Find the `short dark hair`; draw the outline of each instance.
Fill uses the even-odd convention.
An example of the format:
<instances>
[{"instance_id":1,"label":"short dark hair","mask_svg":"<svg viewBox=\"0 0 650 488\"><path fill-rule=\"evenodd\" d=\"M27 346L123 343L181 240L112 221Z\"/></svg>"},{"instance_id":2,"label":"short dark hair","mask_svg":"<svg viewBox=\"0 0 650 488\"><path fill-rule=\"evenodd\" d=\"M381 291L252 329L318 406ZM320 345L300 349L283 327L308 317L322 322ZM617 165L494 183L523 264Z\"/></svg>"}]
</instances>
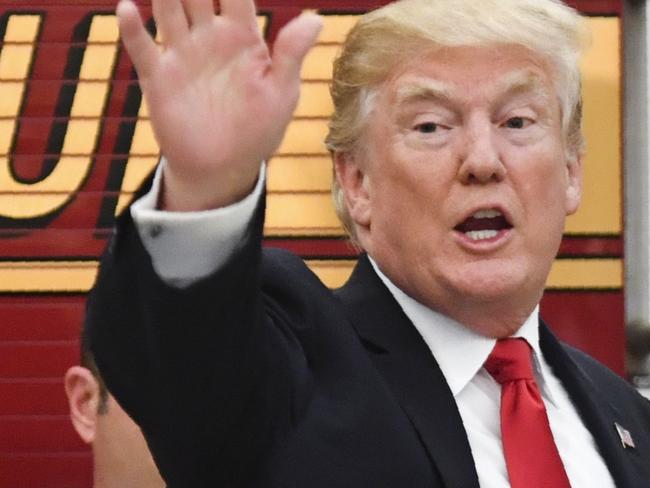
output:
<instances>
[{"instance_id":1,"label":"short dark hair","mask_svg":"<svg viewBox=\"0 0 650 488\"><path fill-rule=\"evenodd\" d=\"M98 414L106 414L108 407L108 391L104 382L100 374L92 352L90 348L90 340L87 328L83 325L80 340L80 364L91 372L97 381L99 386L99 397Z\"/></svg>"}]
</instances>

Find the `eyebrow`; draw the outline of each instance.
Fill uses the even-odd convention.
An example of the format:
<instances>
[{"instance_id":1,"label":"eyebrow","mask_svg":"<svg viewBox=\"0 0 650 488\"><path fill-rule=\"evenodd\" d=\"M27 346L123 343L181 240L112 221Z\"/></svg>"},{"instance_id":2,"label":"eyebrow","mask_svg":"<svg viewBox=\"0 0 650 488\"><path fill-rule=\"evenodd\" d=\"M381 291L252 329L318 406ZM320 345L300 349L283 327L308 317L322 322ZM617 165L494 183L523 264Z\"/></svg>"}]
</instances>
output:
<instances>
[{"instance_id":1,"label":"eyebrow","mask_svg":"<svg viewBox=\"0 0 650 488\"><path fill-rule=\"evenodd\" d=\"M396 100L398 104L404 104L416 101L429 100L449 104L455 99L453 94L454 90L452 85L435 79L420 79L407 84L401 87L397 91ZM546 99L550 98L548 92L545 88L544 80L539 74L527 69L524 69L508 73L499 83L497 91L500 98L510 95L525 93L532 93Z\"/></svg>"},{"instance_id":2,"label":"eyebrow","mask_svg":"<svg viewBox=\"0 0 650 488\"><path fill-rule=\"evenodd\" d=\"M527 69L520 70L508 73L500 82L499 91L502 96L525 93L531 93L541 97L547 101L550 95L547 90L543 79L539 74Z\"/></svg>"},{"instance_id":3,"label":"eyebrow","mask_svg":"<svg viewBox=\"0 0 650 488\"><path fill-rule=\"evenodd\" d=\"M405 85L399 88L397 92L396 100L398 104L403 104L420 100L432 100L450 103L453 98L453 91L451 85L434 79L421 79Z\"/></svg>"}]
</instances>

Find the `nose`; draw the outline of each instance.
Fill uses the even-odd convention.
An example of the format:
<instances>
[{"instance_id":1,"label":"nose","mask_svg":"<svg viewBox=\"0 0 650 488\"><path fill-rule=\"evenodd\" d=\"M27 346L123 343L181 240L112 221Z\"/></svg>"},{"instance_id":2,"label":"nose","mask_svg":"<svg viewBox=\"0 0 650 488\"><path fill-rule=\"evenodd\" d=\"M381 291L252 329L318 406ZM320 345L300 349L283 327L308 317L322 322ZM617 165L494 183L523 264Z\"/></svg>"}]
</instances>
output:
<instances>
[{"instance_id":1,"label":"nose","mask_svg":"<svg viewBox=\"0 0 650 488\"><path fill-rule=\"evenodd\" d=\"M460 155L459 178L463 184L483 184L502 181L505 177L507 170L503 163L495 141L494 126L488 121L483 122L476 122L466 129L466 134L461 142Z\"/></svg>"}]
</instances>

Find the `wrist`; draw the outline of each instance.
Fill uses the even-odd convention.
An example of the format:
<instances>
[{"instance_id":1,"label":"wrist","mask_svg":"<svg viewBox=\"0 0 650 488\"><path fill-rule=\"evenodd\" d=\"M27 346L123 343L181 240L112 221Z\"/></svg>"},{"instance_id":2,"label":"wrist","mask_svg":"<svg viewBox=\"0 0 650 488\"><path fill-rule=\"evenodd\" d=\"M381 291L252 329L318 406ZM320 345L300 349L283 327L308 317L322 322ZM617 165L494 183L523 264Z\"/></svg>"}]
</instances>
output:
<instances>
[{"instance_id":1,"label":"wrist","mask_svg":"<svg viewBox=\"0 0 650 488\"><path fill-rule=\"evenodd\" d=\"M244 170L238 166L237 170L221 171L216 175L179 175L168 165L163 168L163 175L159 197L158 206L160 210L175 212L193 212L211 210L232 205L242 200L252 192L258 179L260 166L258 162L252 169Z\"/></svg>"}]
</instances>

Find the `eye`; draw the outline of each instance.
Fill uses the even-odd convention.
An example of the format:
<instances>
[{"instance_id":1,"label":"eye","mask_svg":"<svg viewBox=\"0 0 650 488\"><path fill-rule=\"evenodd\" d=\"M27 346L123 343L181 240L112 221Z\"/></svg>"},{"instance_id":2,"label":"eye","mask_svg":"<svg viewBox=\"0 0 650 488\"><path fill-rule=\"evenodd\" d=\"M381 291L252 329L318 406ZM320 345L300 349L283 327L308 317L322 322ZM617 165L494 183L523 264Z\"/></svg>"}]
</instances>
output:
<instances>
[{"instance_id":1,"label":"eye","mask_svg":"<svg viewBox=\"0 0 650 488\"><path fill-rule=\"evenodd\" d=\"M437 124L433 122L428 122L426 123L418 124L414 129L421 133L428 134L436 133L439 127L438 124Z\"/></svg>"},{"instance_id":2,"label":"eye","mask_svg":"<svg viewBox=\"0 0 650 488\"><path fill-rule=\"evenodd\" d=\"M513 129L523 129L529 125L531 121L523 117L511 117L504 124L506 128Z\"/></svg>"}]
</instances>

